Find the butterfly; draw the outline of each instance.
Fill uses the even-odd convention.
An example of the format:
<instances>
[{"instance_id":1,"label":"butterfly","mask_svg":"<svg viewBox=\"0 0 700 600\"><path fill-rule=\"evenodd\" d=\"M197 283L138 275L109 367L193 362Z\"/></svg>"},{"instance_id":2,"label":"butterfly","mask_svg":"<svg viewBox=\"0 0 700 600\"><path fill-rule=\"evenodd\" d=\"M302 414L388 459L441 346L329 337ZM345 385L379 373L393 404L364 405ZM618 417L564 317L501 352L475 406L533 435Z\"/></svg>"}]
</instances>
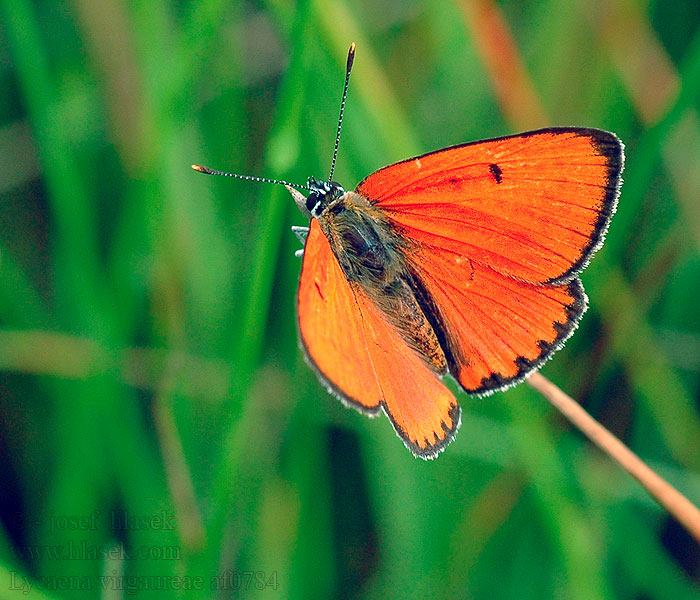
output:
<instances>
[{"instance_id":1,"label":"butterfly","mask_svg":"<svg viewBox=\"0 0 700 600\"><path fill-rule=\"evenodd\" d=\"M454 438L461 422L461 407L443 380L449 373L466 393L483 397L519 383L537 369L571 336L588 305L579 275L602 244L618 200L624 159L623 144L615 134L596 129L571 127L550 128L444 148L378 169L349 192L332 180L350 74L355 54L355 45L350 46L331 172L328 180L309 179L306 186L271 179L232 174L193 165L200 172L286 185L303 214L310 219L309 226L292 228L304 245L297 301L298 327L302 349L321 382L346 405L372 417L384 411L407 448L418 458L434 459Z\"/></svg>"}]
</instances>

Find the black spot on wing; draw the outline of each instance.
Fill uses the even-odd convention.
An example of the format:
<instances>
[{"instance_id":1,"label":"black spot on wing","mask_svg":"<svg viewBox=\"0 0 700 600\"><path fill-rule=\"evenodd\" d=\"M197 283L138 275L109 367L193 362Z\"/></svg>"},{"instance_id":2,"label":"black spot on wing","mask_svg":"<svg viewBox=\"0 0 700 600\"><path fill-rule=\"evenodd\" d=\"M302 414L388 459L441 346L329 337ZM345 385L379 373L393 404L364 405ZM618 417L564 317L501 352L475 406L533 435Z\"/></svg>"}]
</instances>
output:
<instances>
[{"instance_id":1,"label":"black spot on wing","mask_svg":"<svg viewBox=\"0 0 700 600\"><path fill-rule=\"evenodd\" d=\"M497 164L493 163L489 165L489 170L490 172L497 184L500 184L502 180L502 170Z\"/></svg>"}]
</instances>

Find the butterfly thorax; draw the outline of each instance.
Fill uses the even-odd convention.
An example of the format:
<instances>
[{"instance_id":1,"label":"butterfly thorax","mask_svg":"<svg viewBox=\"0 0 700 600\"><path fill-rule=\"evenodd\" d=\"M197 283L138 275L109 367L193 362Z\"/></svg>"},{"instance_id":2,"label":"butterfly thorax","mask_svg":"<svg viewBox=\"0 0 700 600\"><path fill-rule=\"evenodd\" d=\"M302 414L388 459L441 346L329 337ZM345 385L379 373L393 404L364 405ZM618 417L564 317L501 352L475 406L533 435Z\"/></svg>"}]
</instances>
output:
<instances>
[{"instance_id":1,"label":"butterfly thorax","mask_svg":"<svg viewBox=\"0 0 700 600\"><path fill-rule=\"evenodd\" d=\"M402 250L402 241L380 212L372 206L367 199L353 192L343 192L342 195L315 201L323 207L316 216L348 280L366 287L381 288L391 283L399 273L405 270L405 262Z\"/></svg>"},{"instance_id":2,"label":"butterfly thorax","mask_svg":"<svg viewBox=\"0 0 700 600\"><path fill-rule=\"evenodd\" d=\"M416 282L407 265L405 257L406 243L381 212L363 196L354 192L343 192L340 196L336 195L328 200L314 199L315 203L323 207L316 217L323 232L328 239L340 266L351 285L359 287L386 316L397 329L404 340L420 354L432 369L441 373L447 369L445 356L432 326L414 293Z\"/></svg>"}]
</instances>

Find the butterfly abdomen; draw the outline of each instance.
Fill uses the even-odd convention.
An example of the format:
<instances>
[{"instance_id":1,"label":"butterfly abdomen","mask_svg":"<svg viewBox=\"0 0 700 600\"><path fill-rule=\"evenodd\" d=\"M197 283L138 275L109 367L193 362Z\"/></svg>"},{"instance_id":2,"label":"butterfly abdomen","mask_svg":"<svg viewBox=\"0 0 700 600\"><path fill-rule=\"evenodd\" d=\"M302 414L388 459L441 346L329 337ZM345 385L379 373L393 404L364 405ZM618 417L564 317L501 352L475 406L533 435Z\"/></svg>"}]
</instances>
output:
<instances>
[{"instance_id":1,"label":"butterfly abdomen","mask_svg":"<svg viewBox=\"0 0 700 600\"><path fill-rule=\"evenodd\" d=\"M406 273L403 273L392 282L380 290L373 290L367 294L384 314L389 322L398 330L403 340L421 356L431 369L440 374L447 373L447 360L445 354L430 320L415 296L413 286Z\"/></svg>"}]
</instances>

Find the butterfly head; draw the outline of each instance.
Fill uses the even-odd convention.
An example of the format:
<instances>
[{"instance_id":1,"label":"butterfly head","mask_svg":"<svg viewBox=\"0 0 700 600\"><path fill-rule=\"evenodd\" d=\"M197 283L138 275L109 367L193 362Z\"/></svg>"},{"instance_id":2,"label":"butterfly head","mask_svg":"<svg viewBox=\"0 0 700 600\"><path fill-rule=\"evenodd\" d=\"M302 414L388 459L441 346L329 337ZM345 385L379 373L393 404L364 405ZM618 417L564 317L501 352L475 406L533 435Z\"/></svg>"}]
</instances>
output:
<instances>
[{"instance_id":1,"label":"butterfly head","mask_svg":"<svg viewBox=\"0 0 700 600\"><path fill-rule=\"evenodd\" d=\"M317 217L325 211L329 204L343 196L346 192L338 183L331 181L320 181L310 176L307 182L310 193L305 202L306 208L312 217Z\"/></svg>"}]
</instances>

